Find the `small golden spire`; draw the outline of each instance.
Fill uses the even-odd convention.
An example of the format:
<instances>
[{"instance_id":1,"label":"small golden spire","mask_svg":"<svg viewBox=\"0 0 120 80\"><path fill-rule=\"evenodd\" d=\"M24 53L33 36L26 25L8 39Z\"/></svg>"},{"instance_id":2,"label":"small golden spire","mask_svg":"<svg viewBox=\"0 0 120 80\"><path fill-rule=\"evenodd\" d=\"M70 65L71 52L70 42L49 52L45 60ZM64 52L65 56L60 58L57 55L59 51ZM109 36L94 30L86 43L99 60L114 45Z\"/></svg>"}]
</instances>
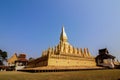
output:
<instances>
[{"instance_id":1,"label":"small golden spire","mask_svg":"<svg viewBox=\"0 0 120 80\"><path fill-rule=\"evenodd\" d=\"M67 42L68 39L66 34L65 31L64 27L63 25L62 30L60 37L60 41Z\"/></svg>"}]
</instances>

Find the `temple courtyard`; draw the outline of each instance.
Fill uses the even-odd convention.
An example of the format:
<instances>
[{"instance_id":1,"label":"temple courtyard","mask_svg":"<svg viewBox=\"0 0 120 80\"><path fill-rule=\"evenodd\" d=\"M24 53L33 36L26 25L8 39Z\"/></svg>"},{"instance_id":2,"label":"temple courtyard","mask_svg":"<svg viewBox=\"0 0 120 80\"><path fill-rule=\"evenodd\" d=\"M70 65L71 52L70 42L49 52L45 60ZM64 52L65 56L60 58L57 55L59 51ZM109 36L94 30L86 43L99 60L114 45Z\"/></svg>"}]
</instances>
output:
<instances>
[{"instance_id":1,"label":"temple courtyard","mask_svg":"<svg viewBox=\"0 0 120 80\"><path fill-rule=\"evenodd\" d=\"M14 71L1 71L0 74L0 80L120 80L120 69L108 69L106 70L87 70L75 71L59 72L49 72L33 73L24 72Z\"/></svg>"}]
</instances>

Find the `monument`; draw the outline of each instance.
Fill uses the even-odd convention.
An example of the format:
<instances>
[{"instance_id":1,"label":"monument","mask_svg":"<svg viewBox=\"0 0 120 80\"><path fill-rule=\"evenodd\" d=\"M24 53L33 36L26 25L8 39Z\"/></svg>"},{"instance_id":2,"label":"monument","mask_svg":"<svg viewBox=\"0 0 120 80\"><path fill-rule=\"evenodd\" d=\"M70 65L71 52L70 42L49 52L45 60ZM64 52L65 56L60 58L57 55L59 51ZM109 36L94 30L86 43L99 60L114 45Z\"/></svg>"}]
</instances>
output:
<instances>
[{"instance_id":1,"label":"monument","mask_svg":"<svg viewBox=\"0 0 120 80\"><path fill-rule=\"evenodd\" d=\"M62 28L62 32L61 32L59 44L57 46L48 48L48 49L43 51L42 54L42 56L34 60L30 61L29 61L27 66L28 68L43 67L43 66L46 67L46 66L53 67L87 67L85 68L92 67L96 67L96 64L95 59L90 53L88 49L89 48L77 48L73 46L68 42L68 38L65 31L64 26Z\"/></svg>"}]
</instances>

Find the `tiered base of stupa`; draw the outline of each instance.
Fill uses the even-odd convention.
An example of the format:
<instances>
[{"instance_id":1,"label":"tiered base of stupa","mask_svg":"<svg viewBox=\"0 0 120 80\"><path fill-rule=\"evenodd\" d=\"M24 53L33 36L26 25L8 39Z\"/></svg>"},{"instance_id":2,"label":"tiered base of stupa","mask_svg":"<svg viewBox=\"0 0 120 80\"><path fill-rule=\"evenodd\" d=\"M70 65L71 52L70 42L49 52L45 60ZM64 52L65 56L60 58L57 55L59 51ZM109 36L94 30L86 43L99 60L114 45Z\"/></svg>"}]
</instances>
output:
<instances>
[{"instance_id":1,"label":"tiered base of stupa","mask_svg":"<svg viewBox=\"0 0 120 80\"><path fill-rule=\"evenodd\" d=\"M58 45L54 47L51 48L47 48L49 49L43 51L42 54L42 56L34 60L28 62L27 69L26 67L23 71L49 71L53 70L52 71L66 70L64 71L69 70L74 70L89 69L101 69L101 67L97 67L96 64L95 59L90 53L88 49L89 48L83 48L85 49L79 48L77 48L69 44L66 33L65 32L64 28L63 26L60 38L60 41Z\"/></svg>"},{"instance_id":2,"label":"tiered base of stupa","mask_svg":"<svg viewBox=\"0 0 120 80\"><path fill-rule=\"evenodd\" d=\"M80 55L74 55L70 54L72 55L68 54L62 54L58 55L52 55L44 56L30 62L29 61L28 67L32 68L37 67L48 66L61 67L59 66L64 67L62 66L67 67L95 67L96 65L95 59L91 57L83 57L85 58L78 56Z\"/></svg>"},{"instance_id":3,"label":"tiered base of stupa","mask_svg":"<svg viewBox=\"0 0 120 80\"><path fill-rule=\"evenodd\" d=\"M88 57L84 58L80 57L76 55L72 56L74 55L68 55L63 54L59 55L50 55L47 57L41 57L35 60L31 61L32 62L28 64L27 68L26 68L22 70L19 71L34 72L47 72L62 71L69 71L84 70L90 70L99 69L103 69L102 67L98 67L97 68L96 63L94 58L86 58Z\"/></svg>"}]
</instances>

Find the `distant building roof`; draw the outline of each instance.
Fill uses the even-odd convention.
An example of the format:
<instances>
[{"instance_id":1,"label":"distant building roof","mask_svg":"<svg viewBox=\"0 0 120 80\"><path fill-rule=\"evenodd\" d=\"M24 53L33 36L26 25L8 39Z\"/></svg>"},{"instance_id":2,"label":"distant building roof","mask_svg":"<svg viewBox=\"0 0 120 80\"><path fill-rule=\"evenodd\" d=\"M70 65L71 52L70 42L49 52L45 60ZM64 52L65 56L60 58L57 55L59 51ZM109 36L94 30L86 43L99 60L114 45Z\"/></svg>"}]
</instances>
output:
<instances>
[{"instance_id":1,"label":"distant building roof","mask_svg":"<svg viewBox=\"0 0 120 80\"><path fill-rule=\"evenodd\" d=\"M27 59L23 58L17 58L19 59L15 61L29 61Z\"/></svg>"},{"instance_id":2,"label":"distant building roof","mask_svg":"<svg viewBox=\"0 0 120 80\"><path fill-rule=\"evenodd\" d=\"M14 63L18 61L25 62L29 61L26 59L26 54L22 54L24 53L18 55L15 53L12 57L8 59L8 63Z\"/></svg>"},{"instance_id":3,"label":"distant building roof","mask_svg":"<svg viewBox=\"0 0 120 80\"><path fill-rule=\"evenodd\" d=\"M107 49L108 48L103 48L105 49L99 49L99 55L95 58L106 59L114 59L116 57L111 55L110 55Z\"/></svg>"}]
</instances>

